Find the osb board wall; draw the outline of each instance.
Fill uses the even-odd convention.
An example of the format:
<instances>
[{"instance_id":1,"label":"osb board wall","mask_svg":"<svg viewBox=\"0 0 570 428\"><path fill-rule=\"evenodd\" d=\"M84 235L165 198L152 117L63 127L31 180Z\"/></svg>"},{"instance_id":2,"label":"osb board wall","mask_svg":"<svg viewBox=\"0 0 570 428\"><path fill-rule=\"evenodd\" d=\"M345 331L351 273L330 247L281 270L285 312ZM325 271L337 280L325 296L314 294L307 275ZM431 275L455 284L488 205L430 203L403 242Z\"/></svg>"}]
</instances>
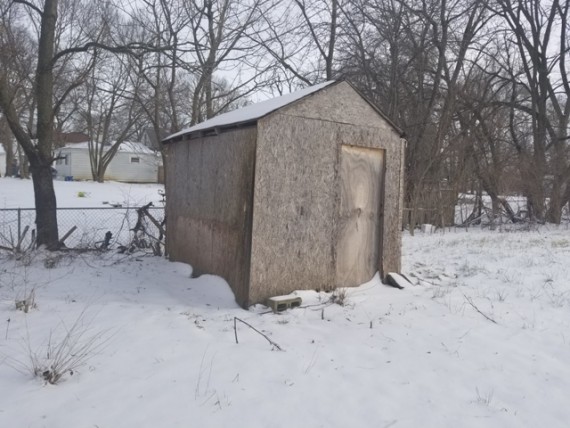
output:
<instances>
[{"instance_id":1,"label":"osb board wall","mask_svg":"<svg viewBox=\"0 0 570 428\"><path fill-rule=\"evenodd\" d=\"M258 137L256 163L252 251L249 304L256 303L274 295L285 294L297 289L332 289L335 285L335 250L338 233L337 217L339 200L338 172L341 144L386 149L386 161L383 232L383 259L378 261L383 273L400 270L400 204L402 142L398 134L357 94L347 85L339 84L332 88L341 88L346 97L342 103L337 103L323 92L309 98L307 105L303 101L258 121ZM345 123L301 117L323 115L321 108L328 110L325 116ZM347 120L354 120L358 126L347 124ZM365 125L360 118L365 118Z\"/></svg>"},{"instance_id":2,"label":"osb board wall","mask_svg":"<svg viewBox=\"0 0 570 428\"><path fill-rule=\"evenodd\" d=\"M275 114L270 121L263 120L258 122L258 146L256 164L252 249L252 267L250 281L250 304L262 302L265 298L299 289L331 289L334 285L334 248L329 232L334 227L335 211L335 167L337 155L328 142L335 138L334 127L318 121L300 119Z\"/></svg>"},{"instance_id":3,"label":"osb board wall","mask_svg":"<svg viewBox=\"0 0 570 428\"><path fill-rule=\"evenodd\" d=\"M383 129L387 134L394 134L395 132L391 125L380 116L377 111L370 106L347 82L339 82L339 83L331 85L280 110L279 113L293 115L306 118L319 119L332 122L348 124L367 127L374 127Z\"/></svg>"},{"instance_id":4,"label":"osb board wall","mask_svg":"<svg viewBox=\"0 0 570 428\"><path fill-rule=\"evenodd\" d=\"M277 112L295 117L300 117L318 119L325 121L356 126L367 135L363 135L360 141L347 134L345 144L374 148L386 149L386 158L384 206L385 215L383 233L383 259L379 261L379 267L383 266L381 274L385 275L389 272L399 272L401 268L401 238L404 180L404 166L405 142L397 131L385 120L346 82L340 82L303 99Z\"/></svg>"},{"instance_id":5,"label":"osb board wall","mask_svg":"<svg viewBox=\"0 0 570 428\"><path fill-rule=\"evenodd\" d=\"M168 167L166 175L168 193L167 198L167 222L170 233L167 234L167 246L171 260L189 262L196 273L211 273L222 276L231 286L238 303L245 306L248 301L249 264L251 237L251 218L256 129L251 127L225 133L167 145Z\"/></svg>"}]
</instances>

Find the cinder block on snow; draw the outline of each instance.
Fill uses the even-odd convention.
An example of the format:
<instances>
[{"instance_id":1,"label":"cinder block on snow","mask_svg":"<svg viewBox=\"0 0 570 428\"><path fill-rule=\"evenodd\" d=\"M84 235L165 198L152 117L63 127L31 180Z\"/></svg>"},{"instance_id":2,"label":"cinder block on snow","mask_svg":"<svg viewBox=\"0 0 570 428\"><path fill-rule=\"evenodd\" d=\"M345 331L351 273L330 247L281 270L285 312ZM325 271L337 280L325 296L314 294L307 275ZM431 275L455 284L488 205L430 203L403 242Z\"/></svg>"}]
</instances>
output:
<instances>
[{"instance_id":1,"label":"cinder block on snow","mask_svg":"<svg viewBox=\"0 0 570 428\"><path fill-rule=\"evenodd\" d=\"M269 307L275 312L280 312L290 308L298 307L301 305L302 301L301 297L284 295L286 296L276 296L268 298L266 303L268 307Z\"/></svg>"}]
</instances>

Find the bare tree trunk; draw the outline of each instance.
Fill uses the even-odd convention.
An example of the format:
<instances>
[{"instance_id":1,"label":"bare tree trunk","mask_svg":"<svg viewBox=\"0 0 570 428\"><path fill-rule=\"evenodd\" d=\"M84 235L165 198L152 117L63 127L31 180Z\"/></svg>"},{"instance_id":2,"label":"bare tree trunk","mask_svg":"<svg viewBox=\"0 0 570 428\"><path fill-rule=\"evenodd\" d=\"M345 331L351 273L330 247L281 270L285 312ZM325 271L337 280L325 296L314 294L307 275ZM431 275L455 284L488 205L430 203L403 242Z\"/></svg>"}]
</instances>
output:
<instances>
[{"instance_id":1,"label":"bare tree trunk","mask_svg":"<svg viewBox=\"0 0 570 428\"><path fill-rule=\"evenodd\" d=\"M45 0L41 24L41 30L38 48L38 62L36 74L37 128L37 136L38 142L35 152L23 146L30 163L35 194L36 210L37 244L53 249L58 246L58 230L56 204L56 200L51 171L53 142L54 138L53 125L54 113L53 102L53 91L54 87L53 66L52 62L54 57L55 43L55 35L58 7L58 0Z\"/></svg>"},{"instance_id":2,"label":"bare tree trunk","mask_svg":"<svg viewBox=\"0 0 570 428\"><path fill-rule=\"evenodd\" d=\"M553 175L552 190L550 193L550 200L546 216L546 220L552 223L559 224L562 220L562 211L564 206L567 202L567 196L570 190L570 167L568 164L568 149L562 143L568 139L567 128L568 130L568 120L566 117L559 126L559 141L553 147L554 154L553 163ZM567 115L570 115L570 98L567 102Z\"/></svg>"},{"instance_id":3,"label":"bare tree trunk","mask_svg":"<svg viewBox=\"0 0 570 428\"><path fill-rule=\"evenodd\" d=\"M18 169L17 174L19 178L26 179L30 179L30 165L28 159L26 155L22 150L18 150Z\"/></svg>"},{"instance_id":4,"label":"bare tree trunk","mask_svg":"<svg viewBox=\"0 0 570 428\"><path fill-rule=\"evenodd\" d=\"M45 244L49 250L57 248L58 242L57 206L51 171L51 164L46 165L40 162L35 165L30 165L31 169L35 200L36 212L36 221L38 245Z\"/></svg>"},{"instance_id":5,"label":"bare tree trunk","mask_svg":"<svg viewBox=\"0 0 570 428\"><path fill-rule=\"evenodd\" d=\"M13 171L12 171L14 160L13 144L12 135L7 122L5 116L0 117L0 143L4 150L5 154L5 176L12 176Z\"/></svg>"},{"instance_id":6,"label":"bare tree trunk","mask_svg":"<svg viewBox=\"0 0 570 428\"><path fill-rule=\"evenodd\" d=\"M54 116L53 99L53 64L58 0L45 0L44 7L41 13L41 27L38 48L38 60L35 78L35 94L37 102L37 143L33 142L28 133L22 126L20 120L13 103L14 89L4 75L0 75L0 105L12 132L29 161L34 187L36 207L37 245L46 245L50 250L58 247L58 232L56 202L51 171L53 139L53 120ZM23 1L15 0L15 4Z\"/></svg>"}]
</instances>

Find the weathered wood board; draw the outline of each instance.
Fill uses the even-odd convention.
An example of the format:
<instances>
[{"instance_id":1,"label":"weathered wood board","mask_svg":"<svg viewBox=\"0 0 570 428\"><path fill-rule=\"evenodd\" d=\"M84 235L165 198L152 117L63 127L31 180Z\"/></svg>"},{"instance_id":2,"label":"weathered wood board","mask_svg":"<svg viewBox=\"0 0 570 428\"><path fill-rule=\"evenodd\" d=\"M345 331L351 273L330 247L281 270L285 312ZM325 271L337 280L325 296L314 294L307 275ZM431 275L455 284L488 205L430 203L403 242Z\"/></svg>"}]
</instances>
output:
<instances>
[{"instance_id":1,"label":"weathered wood board","mask_svg":"<svg viewBox=\"0 0 570 428\"><path fill-rule=\"evenodd\" d=\"M167 178L167 222L170 231L167 235L167 244L171 260L189 263L197 274L207 273L221 275L230 285L238 303L244 306L248 305L251 243L251 230L256 129L251 127L219 135L204 137L167 146L168 165Z\"/></svg>"},{"instance_id":2,"label":"weathered wood board","mask_svg":"<svg viewBox=\"0 0 570 428\"><path fill-rule=\"evenodd\" d=\"M337 287L356 286L370 280L377 270L380 248L381 214L384 159L384 150L343 145L341 149L339 178L340 194L338 235L336 250L336 283Z\"/></svg>"}]
</instances>

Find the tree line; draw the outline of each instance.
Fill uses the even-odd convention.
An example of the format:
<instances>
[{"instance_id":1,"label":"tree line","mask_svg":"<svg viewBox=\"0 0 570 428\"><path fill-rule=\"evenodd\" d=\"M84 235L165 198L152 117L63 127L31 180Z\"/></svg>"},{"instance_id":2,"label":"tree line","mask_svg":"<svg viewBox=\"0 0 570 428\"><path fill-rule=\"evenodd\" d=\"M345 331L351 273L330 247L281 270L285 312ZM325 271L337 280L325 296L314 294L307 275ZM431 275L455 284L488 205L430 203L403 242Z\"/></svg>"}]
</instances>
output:
<instances>
[{"instance_id":1,"label":"tree line","mask_svg":"<svg viewBox=\"0 0 570 428\"><path fill-rule=\"evenodd\" d=\"M140 0L118 4L104 0L0 0L0 137L9 157L19 151L29 164L36 198L38 244L57 247L58 235L51 168L62 132L82 131L89 135L93 178L101 181L111 158L123 141L141 138L141 131L149 132L155 140L260 97L284 93L330 79L345 78L382 109L405 132L407 141L405 202L409 223L418 223L423 209L440 213L444 224L443 207L454 207L459 193L470 192L489 195L494 216L504 209L514 222L520 218L503 197L507 194L522 194L527 200L526 216L535 221L561 223L564 206L570 202L569 121L570 117L569 46L568 1L550 0Z\"/></svg>"}]
</instances>

